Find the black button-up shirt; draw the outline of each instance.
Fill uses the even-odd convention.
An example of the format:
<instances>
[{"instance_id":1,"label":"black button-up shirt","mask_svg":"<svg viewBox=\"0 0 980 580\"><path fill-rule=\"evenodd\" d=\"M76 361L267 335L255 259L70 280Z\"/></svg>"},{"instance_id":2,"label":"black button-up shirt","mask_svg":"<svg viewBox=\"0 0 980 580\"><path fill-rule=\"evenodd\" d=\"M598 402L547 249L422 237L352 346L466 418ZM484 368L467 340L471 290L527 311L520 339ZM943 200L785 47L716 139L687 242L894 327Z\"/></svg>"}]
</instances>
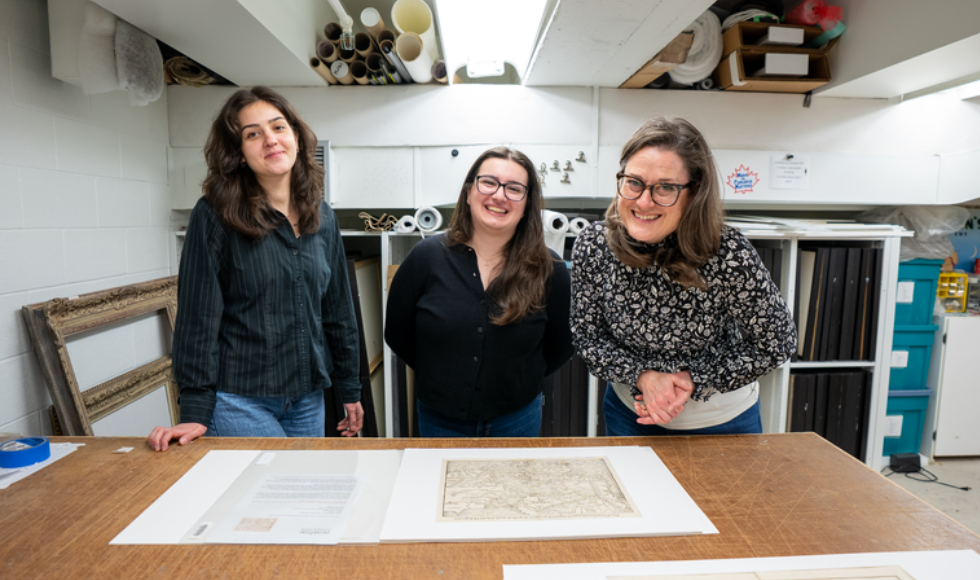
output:
<instances>
[{"instance_id":1,"label":"black button-up shirt","mask_svg":"<svg viewBox=\"0 0 980 580\"><path fill-rule=\"evenodd\" d=\"M294 397L334 386L340 389L344 403L360 401L358 335L342 243L335 215L326 203L321 203L321 224L317 233L296 236L285 217L280 227L257 241L250 241L222 223L206 200L201 199L193 210L183 246L178 279L178 309L173 345L173 369L180 392L181 422L193 422L209 425L214 410L216 390L252 397Z\"/></svg>"},{"instance_id":2,"label":"black button-up shirt","mask_svg":"<svg viewBox=\"0 0 980 580\"><path fill-rule=\"evenodd\" d=\"M572 356L571 334L569 329L570 281L568 270L555 254L554 272L548 281L544 308L515 323L503 326L491 323L490 316L500 308L488 299L481 280L475 253L466 245L446 247L444 234L425 239L416 245L397 270L387 297L385 338L392 350L415 370L415 388L418 399L449 417L460 420L482 420L498 417L518 410L530 403L541 391L542 379L556 370Z\"/></svg>"}]
</instances>

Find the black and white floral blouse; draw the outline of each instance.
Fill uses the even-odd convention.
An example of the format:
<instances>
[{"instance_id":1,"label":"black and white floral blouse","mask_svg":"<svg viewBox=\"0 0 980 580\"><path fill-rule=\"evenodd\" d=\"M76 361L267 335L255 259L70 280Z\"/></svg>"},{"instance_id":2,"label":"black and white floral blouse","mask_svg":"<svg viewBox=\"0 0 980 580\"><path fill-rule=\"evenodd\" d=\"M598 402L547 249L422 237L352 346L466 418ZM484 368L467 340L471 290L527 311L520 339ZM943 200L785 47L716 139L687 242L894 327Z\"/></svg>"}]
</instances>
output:
<instances>
[{"instance_id":1,"label":"black and white floral blouse","mask_svg":"<svg viewBox=\"0 0 980 580\"><path fill-rule=\"evenodd\" d=\"M731 391L755 381L788 360L797 347L797 333L790 312L754 248L739 231L726 227L723 233L719 253L698 270L709 286L707 290L687 289L671 281L659 266L637 269L625 265L616 258L606 240L604 223L596 221L579 234L573 249L571 325L576 348L595 376L635 387L639 373L648 370L673 373L687 367L695 384L692 400L707 400L712 394ZM650 248L677 246L676 233Z\"/></svg>"}]
</instances>

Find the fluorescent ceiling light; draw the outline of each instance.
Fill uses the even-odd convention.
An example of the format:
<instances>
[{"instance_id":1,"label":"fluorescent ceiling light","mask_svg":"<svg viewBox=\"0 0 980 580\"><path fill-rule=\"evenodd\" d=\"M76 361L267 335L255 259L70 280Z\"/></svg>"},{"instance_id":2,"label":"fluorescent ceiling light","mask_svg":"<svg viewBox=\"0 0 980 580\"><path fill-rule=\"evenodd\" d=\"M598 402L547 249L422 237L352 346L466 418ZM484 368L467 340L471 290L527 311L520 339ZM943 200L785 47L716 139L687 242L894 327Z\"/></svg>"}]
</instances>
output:
<instances>
[{"instance_id":1,"label":"fluorescent ceiling light","mask_svg":"<svg viewBox=\"0 0 980 580\"><path fill-rule=\"evenodd\" d=\"M980 95L980 73L977 73L902 95L902 101L930 95L939 94L947 97L961 99L969 99Z\"/></svg>"},{"instance_id":2,"label":"fluorescent ceiling light","mask_svg":"<svg viewBox=\"0 0 980 580\"><path fill-rule=\"evenodd\" d=\"M523 77L534 48L547 0L493 0L487 1L465 0L436 0L442 42L445 53L448 74L452 76L460 67L466 66L473 71L485 71L488 76L495 70L503 71L503 62L509 63Z\"/></svg>"}]
</instances>

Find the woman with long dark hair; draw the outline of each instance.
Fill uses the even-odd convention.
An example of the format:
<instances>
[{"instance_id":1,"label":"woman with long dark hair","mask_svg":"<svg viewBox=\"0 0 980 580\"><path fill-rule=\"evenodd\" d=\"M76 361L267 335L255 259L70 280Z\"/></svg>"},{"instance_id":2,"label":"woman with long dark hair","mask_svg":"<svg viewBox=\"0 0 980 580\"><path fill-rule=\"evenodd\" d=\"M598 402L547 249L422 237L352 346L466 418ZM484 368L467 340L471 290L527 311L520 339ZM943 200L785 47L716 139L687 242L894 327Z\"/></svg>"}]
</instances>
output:
<instances>
[{"instance_id":1,"label":"woman with long dark hair","mask_svg":"<svg viewBox=\"0 0 980 580\"><path fill-rule=\"evenodd\" d=\"M607 436L683 434L758 433L762 430L757 380L790 358L797 345L796 330L787 306L752 245L736 230L725 226L713 154L701 133L685 119L660 117L643 123L623 147L616 183L617 193L606 212L605 221L592 224L578 235L573 252L572 287L573 293L572 326L576 347L594 375L609 381L603 403Z\"/></svg>"},{"instance_id":2,"label":"woman with long dark hair","mask_svg":"<svg viewBox=\"0 0 980 580\"><path fill-rule=\"evenodd\" d=\"M542 193L532 162L522 153L501 147L485 151L468 171L448 231L426 239L416 245L397 270L387 298L385 341L414 371L420 435L424 437L523 437L539 435L542 417L541 381L570 358L572 351L569 323L569 275L563 261L545 246L541 217Z\"/></svg>"},{"instance_id":3,"label":"woman with long dark hair","mask_svg":"<svg viewBox=\"0 0 980 580\"><path fill-rule=\"evenodd\" d=\"M183 445L202 435L252 437L322 437L325 432L324 388L339 388L347 415L336 428L346 436L354 436L361 427L363 416L360 398L357 327L346 272L346 260L335 215L322 198L323 169L315 162L316 136L285 98L271 89L259 86L234 92L215 118L204 151L208 167L203 197L192 212L181 256L178 286L178 308L173 344L173 373L180 390L180 425L154 428L147 440L154 450L165 450L173 438Z\"/></svg>"}]
</instances>

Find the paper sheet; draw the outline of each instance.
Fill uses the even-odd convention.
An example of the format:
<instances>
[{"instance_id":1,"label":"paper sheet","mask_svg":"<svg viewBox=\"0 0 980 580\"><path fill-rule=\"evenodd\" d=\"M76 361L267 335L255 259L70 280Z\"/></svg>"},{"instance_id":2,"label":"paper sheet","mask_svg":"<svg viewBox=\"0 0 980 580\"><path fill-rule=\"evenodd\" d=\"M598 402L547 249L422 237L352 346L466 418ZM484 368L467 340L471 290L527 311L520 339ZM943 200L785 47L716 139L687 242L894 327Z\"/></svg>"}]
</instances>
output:
<instances>
[{"instance_id":1,"label":"paper sheet","mask_svg":"<svg viewBox=\"0 0 980 580\"><path fill-rule=\"evenodd\" d=\"M815 570L831 568L845 568L897 565L917 580L975 580L980 569L980 555L971 550L949 551L899 552L769 558L687 561L571 564L503 566L503 580L606 580L611 577L654 575L685 575L787 570Z\"/></svg>"},{"instance_id":2,"label":"paper sheet","mask_svg":"<svg viewBox=\"0 0 980 580\"><path fill-rule=\"evenodd\" d=\"M5 489L14 483L23 479L71 453L85 444L59 443L51 443L50 448L51 456L46 460L36 464L19 468L14 468L10 469L0 468L0 490Z\"/></svg>"},{"instance_id":3,"label":"paper sheet","mask_svg":"<svg viewBox=\"0 0 980 580\"><path fill-rule=\"evenodd\" d=\"M501 449L406 449L381 536L381 541L472 541L623 537L717 533L716 529L650 447L618 447ZM500 469L493 468L491 476L508 489L480 492L479 481L468 488L451 490L449 505L440 504L440 490L445 488L443 476L444 461L473 461L473 479L480 478L479 471L489 469L481 461L540 461L576 458L606 458L611 466L626 495L639 513L632 514L613 506L621 500L608 490L608 478L595 486L605 507L575 503L579 486L595 480L590 467L538 465L527 469L511 466ZM524 480L529 477L534 479L532 492L503 480ZM463 513L467 515L447 522L446 513ZM604 517L592 517L597 510L608 512ZM577 510L580 515L568 515Z\"/></svg>"}]
</instances>

